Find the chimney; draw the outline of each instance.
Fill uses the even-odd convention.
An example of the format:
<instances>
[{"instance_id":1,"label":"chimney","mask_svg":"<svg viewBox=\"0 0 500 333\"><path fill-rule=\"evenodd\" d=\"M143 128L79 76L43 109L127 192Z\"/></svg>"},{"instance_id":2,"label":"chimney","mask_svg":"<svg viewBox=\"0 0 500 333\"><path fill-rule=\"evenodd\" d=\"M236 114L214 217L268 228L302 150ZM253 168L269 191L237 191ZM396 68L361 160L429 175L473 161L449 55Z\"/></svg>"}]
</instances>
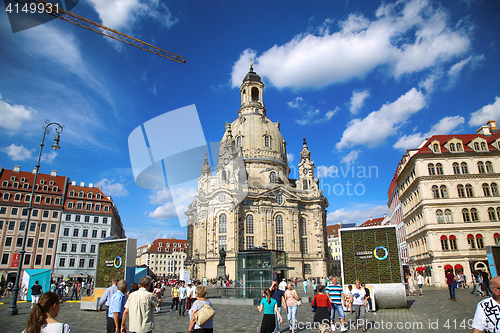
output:
<instances>
[{"instance_id":1,"label":"chimney","mask_svg":"<svg viewBox=\"0 0 500 333\"><path fill-rule=\"evenodd\" d=\"M496 122L495 120L491 120L487 122L487 124L489 127L491 131L498 131L497 124L496 126Z\"/></svg>"},{"instance_id":2,"label":"chimney","mask_svg":"<svg viewBox=\"0 0 500 333\"><path fill-rule=\"evenodd\" d=\"M374 220L373 219L373 217L370 217L370 221Z\"/></svg>"},{"instance_id":3,"label":"chimney","mask_svg":"<svg viewBox=\"0 0 500 333\"><path fill-rule=\"evenodd\" d=\"M35 168L34 166L32 173L32 174L36 174L37 170L36 166Z\"/></svg>"},{"instance_id":4,"label":"chimney","mask_svg":"<svg viewBox=\"0 0 500 333\"><path fill-rule=\"evenodd\" d=\"M93 188L93 183L89 183L89 188Z\"/></svg>"},{"instance_id":5,"label":"chimney","mask_svg":"<svg viewBox=\"0 0 500 333\"><path fill-rule=\"evenodd\" d=\"M388 217L387 216L387 214L384 214L384 218Z\"/></svg>"},{"instance_id":6,"label":"chimney","mask_svg":"<svg viewBox=\"0 0 500 333\"><path fill-rule=\"evenodd\" d=\"M492 135L490 131L490 126L489 126L483 125L485 126L482 126L477 130L476 131L477 134L479 134L483 135L488 136Z\"/></svg>"},{"instance_id":7,"label":"chimney","mask_svg":"<svg viewBox=\"0 0 500 333\"><path fill-rule=\"evenodd\" d=\"M20 166L19 165L15 165L13 169L13 172L17 172L16 173L20 172Z\"/></svg>"},{"instance_id":8,"label":"chimney","mask_svg":"<svg viewBox=\"0 0 500 333\"><path fill-rule=\"evenodd\" d=\"M71 184L72 186L76 186L76 181L72 181Z\"/></svg>"},{"instance_id":9,"label":"chimney","mask_svg":"<svg viewBox=\"0 0 500 333\"><path fill-rule=\"evenodd\" d=\"M51 172L50 176L55 177L57 176L57 170L51 170Z\"/></svg>"},{"instance_id":10,"label":"chimney","mask_svg":"<svg viewBox=\"0 0 500 333\"><path fill-rule=\"evenodd\" d=\"M85 185L84 181L83 183L82 181L80 184L80 187L84 187Z\"/></svg>"}]
</instances>

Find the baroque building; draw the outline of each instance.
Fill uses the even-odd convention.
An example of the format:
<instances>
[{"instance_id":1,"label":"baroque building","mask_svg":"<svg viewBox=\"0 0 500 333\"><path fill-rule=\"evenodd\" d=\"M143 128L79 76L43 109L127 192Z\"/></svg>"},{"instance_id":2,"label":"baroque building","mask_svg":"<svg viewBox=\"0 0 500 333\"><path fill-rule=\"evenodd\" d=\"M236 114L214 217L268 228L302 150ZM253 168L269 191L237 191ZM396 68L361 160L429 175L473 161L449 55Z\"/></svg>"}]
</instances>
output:
<instances>
[{"instance_id":1,"label":"baroque building","mask_svg":"<svg viewBox=\"0 0 500 333\"><path fill-rule=\"evenodd\" d=\"M315 175L315 165L311 158L311 153L304 138L298 170L298 179L290 179L290 169L287 163L287 145L280 131L280 123L269 120L263 100L264 85L251 66L240 87L241 103L236 120L226 125L219 147L217 166L213 173L207 158L201 169L201 175L198 181L198 190L186 213L188 217L188 262L191 266L193 275L198 278L213 278L218 275L219 253L223 247L226 253L225 263L227 276L240 282L272 279L277 277L296 278L327 276L329 264L327 245L326 214L328 203L319 187L319 181Z\"/></svg>"},{"instance_id":2,"label":"baroque building","mask_svg":"<svg viewBox=\"0 0 500 333\"><path fill-rule=\"evenodd\" d=\"M435 135L424 141L418 148L409 150L398 165L395 182L391 187L397 188L402 211L402 217L405 227L410 269L413 273L421 270L429 285L446 286L445 270L452 270L456 273L463 272L468 278L474 270L489 271L485 246L500 244L500 197L499 193L500 149L500 133L494 121L489 121L487 126L482 126L475 134Z\"/></svg>"}]
</instances>

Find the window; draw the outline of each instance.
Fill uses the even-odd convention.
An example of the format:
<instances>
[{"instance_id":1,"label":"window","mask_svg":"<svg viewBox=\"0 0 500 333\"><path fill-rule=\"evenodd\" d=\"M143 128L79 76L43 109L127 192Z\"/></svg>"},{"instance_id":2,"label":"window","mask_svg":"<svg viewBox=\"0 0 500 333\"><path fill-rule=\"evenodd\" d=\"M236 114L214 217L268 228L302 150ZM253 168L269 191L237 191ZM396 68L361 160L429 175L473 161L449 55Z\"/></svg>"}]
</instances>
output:
<instances>
[{"instance_id":1,"label":"window","mask_svg":"<svg viewBox=\"0 0 500 333\"><path fill-rule=\"evenodd\" d=\"M495 245L500 245L500 235L499 233L495 233L494 236Z\"/></svg>"},{"instance_id":2,"label":"window","mask_svg":"<svg viewBox=\"0 0 500 333\"><path fill-rule=\"evenodd\" d=\"M238 136L236 140L236 143L237 147L241 147L241 138L242 140L241 136Z\"/></svg>"},{"instance_id":3,"label":"window","mask_svg":"<svg viewBox=\"0 0 500 333\"><path fill-rule=\"evenodd\" d=\"M42 215L44 218L48 218L50 213L48 210L44 210Z\"/></svg>"},{"instance_id":4,"label":"window","mask_svg":"<svg viewBox=\"0 0 500 333\"><path fill-rule=\"evenodd\" d=\"M0 207L0 214L6 214L7 212L7 208L5 207Z\"/></svg>"},{"instance_id":5,"label":"window","mask_svg":"<svg viewBox=\"0 0 500 333\"><path fill-rule=\"evenodd\" d=\"M35 203L40 203L42 198L41 196L37 195L35 198Z\"/></svg>"},{"instance_id":6,"label":"window","mask_svg":"<svg viewBox=\"0 0 500 333\"><path fill-rule=\"evenodd\" d=\"M50 204L51 202L51 198L50 197L46 197L45 200L45 204Z\"/></svg>"},{"instance_id":7,"label":"window","mask_svg":"<svg viewBox=\"0 0 500 333\"><path fill-rule=\"evenodd\" d=\"M97 230L93 230L92 233L92 238L97 238L97 235L98 231Z\"/></svg>"},{"instance_id":8,"label":"window","mask_svg":"<svg viewBox=\"0 0 500 333\"><path fill-rule=\"evenodd\" d=\"M81 220L81 215L75 215L75 220L76 222L80 222Z\"/></svg>"},{"instance_id":9,"label":"window","mask_svg":"<svg viewBox=\"0 0 500 333\"><path fill-rule=\"evenodd\" d=\"M88 237L88 229L83 229L83 232L82 237L86 237L84 238Z\"/></svg>"},{"instance_id":10,"label":"window","mask_svg":"<svg viewBox=\"0 0 500 333\"><path fill-rule=\"evenodd\" d=\"M443 212L442 210L437 210L436 213L437 223L444 223Z\"/></svg>"},{"instance_id":11,"label":"window","mask_svg":"<svg viewBox=\"0 0 500 333\"><path fill-rule=\"evenodd\" d=\"M92 192L88 192L87 194L87 198L91 199L93 197L93 193Z\"/></svg>"},{"instance_id":12,"label":"window","mask_svg":"<svg viewBox=\"0 0 500 333\"><path fill-rule=\"evenodd\" d=\"M9 230L15 230L15 226L16 222L14 221L9 221L8 231Z\"/></svg>"},{"instance_id":13,"label":"window","mask_svg":"<svg viewBox=\"0 0 500 333\"><path fill-rule=\"evenodd\" d=\"M71 214L67 214L65 217L66 222L67 221L71 221Z\"/></svg>"},{"instance_id":14,"label":"window","mask_svg":"<svg viewBox=\"0 0 500 333\"><path fill-rule=\"evenodd\" d=\"M457 250L457 248L456 237L453 235L452 234L449 238L449 243L451 251L452 250Z\"/></svg>"},{"instance_id":15,"label":"window","mask_svg":"<svg viewBox=\"0 0 500 333\"><path fill-rule=\"evenodd\" d=\"M491 183L491 192L493 196L499 196L498 188L496 183Z\"/></svg>"},{"instance_id":16,"label":"window","mask_svg":"<svg viewBox=\"0 0 500 333\"><path fill-rule=\"evenodd\" d=\"M429 175L435 175L435 168L434 164L430 163L429 165L428 163L428 169Z\"/></svg>"},{"instance_id":17,"label":"window","mask_svg":"<svg viewBox=\"0 0 500 333\"><path fill-rule=\"evenodd\" d=\"M450 223L454 222L452 220L451 210L447 209L445 211L445 221L446 223Z\"/></svg>"},{"instance_id":18,"label":"window","mask_svg":"<svg viewBox=\"0 0 500 333\"><path fill-rule=\"evenodd\" d=\"M56 229L57 225L55 224L51 224L50 228L50 232L52 233L56 232Z\"/></svg>"},{"instance_id":19,"label":"window","mask_svg":"<svg viewBox=\"0 0 500 333\"><path fill-rule=\"evenodd\" d=\"M38 246L39 248L43 248L44 244L44 239L39 239L38 242Z\"/></svg>"},{"instance_id":20,"label":"window","mask_svg":"<svg viewBox=\"0 0 500 333\"><path fill-rule=\"evenodd\" d=\"M24 260L23 264L25 265L29 265L31 260L31 254L25 254L24 259Z\"/></svg>"},{"instance_id":21,"label":"window","mask_svg":"<svg viewBox=\"0 0 500 333\"><path fill-rule=\"evenodd\" d=\"M86 244L81 244L81 247L80 252L85 253L86 253Z\"/></svg>"},{"instance_id":22,"label":"window","mask_svg":"<svg viewBox=\"0 0 500 333\"><path fill-rule=\"evenodd\" d=\"M3 200L9 200L10 196L10 193L4 193L3 198Z\"/></svg>"},{"instance_id":23,"label":"window","mask_svg":"<svg viewBox=\"0 0 500 333\"><path fill-rule=\"evenodd\" d=\"M461 143L457 143L456 146L457 151L462 151L462 147Z\"/></svg>"},{"instance_id":24,"label":"window","mask_svg":"<svg viewBox=\"0 0 500 333\"><path fill-rule=\"evenodd\" d=\"M90 253L95 253L96 251L96 245L91 245L90 248Z\"/></svg>"},{"instance_id":25,"label":"window","mask_svg":"<svg viewBox=\"0 0 500 333\"><path fill-rule=\"evenodd\" d=\"M17 247L21 247L22 245L23 239L22 237L18 237L17 240L16 245ZM43 245L43 242L42 243Z\"/></svg>"},{"instance_id":26,"label":"window","mask_svg":"<svg viewBox=\"0 0 500 333\"><path fill-rule=\"evenodd\" d=\"M3 187L8 187L9 186L9 182L7 181L3 181L2 184Z\"/></svg>"},{"instance_id":27,"label":"window","mask_svg":"<svg viewBox=\"0 0 500 333\"><path fill-rule=\"evenodd\" d=\"M75 228L73 231L73 237L78 237L79 235L79 229Z\"/></svg>"},{"instance_id":28,"label":"window","mask_svg":"<svg viewBox=\"0 0 500 333\"><path fill-rule=\"evenodd\" d=\"M466 162L462 162L461 164L461 168L462 174L468 174L468 166Z\"/></svg>"},{"instance_id":29,"label":"window","mask_svg":"<svg viewBox=\"0 0 500 333\"><path fill-rule=\"evenodd\" d=\"M95 209L98 213L100 211L101 205L97 204L95 205Z\"/></svg>"},{"instance_id":30,"label":"window","mask_svg":"<svg viewBox=\"0 0 500 333\"><path fill-rule=\"evenodd\" d=\"M479 150L479 144L480 143L476 142L474 144L474 150L477 150L475 151Z\"/></svg>"},{"instance_id":31,"label":"window","mask_svg":"<svg viewBox=\"0 0 500 333\"><path fill-rule=\"evenodd\" d=\"M35 260L35 265L41 265L42 257L42 255L36 255Z\"/></svg>"},{"instance_id":32,"label":"window","mask_svg":"<svg viewBox=\"0 0 500 333\"><path fill-rule=\"evenodd\" d=\"M52 213L52 217L53 219L57 219L58 217L58 212L57 211L53 211Z\"/></svg>"},{"instance_id":33,"label":"window","mask_svg":"<svg viewBox=\"0 0 500 333\"><path fill-rule=\"evenodd\" d=\"M440 198L439 197L439 193L438 186L434 185L433 187L432 185L432 194L434 199Z\"/></svg>"},{"instance_id":34,"label":"window","mask_svg":"<svg viewBox=\"0 0 500 333\"><path fill-rule=\"evenodd\" d=\"M437 163L436 166L436 172L438 175L442 175L444 174L443 171L443 167L441 163Z\"/></svg>"},{"instance_id":35,"label":"window","mask_svg":"<svg viewBox=\"0 0 500 333\"><path fill-rule=\"evenodd\" d=\"M103 230L101 232L101 238L104 238L102 239L106 238L106 232L107 231Z\"/></svg>"},{"instance_id":36,"label":"window","mask_svg":"<svg viewBox=\"0 0 500 333\"><path fill-rule=\"evenodd\" d=\"M109 218L105 217L103 219L103 224L107 224L108 223L108 219Z\"/></svg>"},{"instance_id":37,"label":"window","mask_svg":"<svg viewBox=\"0 0 500 333\"><path fill-rule=\"evenodd\" d=\"M283 235L283 219L282 215L276 215L275 220L275 222L276 234L281 235Z\"/></svg>"},{"instance_id":38,"label":"window","mask_svg":"<svg viewBox=\"0 0 500 333\"><path fill-rule=\"evenodd\" d=\"M270 183L277 183L277 177L276 172L272 171L270 174Z\"/></svg>"},{"instance_id":39,"label":"window","mask_svg":"<svg viewBox=\"0 0 500 333\"><path fill-rule=\"evenodd\" d=\"M69 267L74 267L75 265L75 259L74 258L70 258L69 265Z\"/></svg>"},{"instance_id":40,"label":"window","mask_svg":"<svg viewBox=\"0 0 500 333\"><path fill-rule=\"evenodd\" d=\"M10 247L12 244L12 237L6 237L5 244L6 247Z\"/></svg>"},{"instance_id":41,"label":"window","mask_svg":"<svg viewBox=\"0 0 500 333\"><path fill-rule=\"evenodd\" d=\"M268 148L270 147L270 137L267 135L265 135L264 138L265 147Z\"/></svg>"},{"instance_id":42,"label":"window","mask_svg":"<svg viewBox=\"0 0 500 333\"><path fill-rule=\"evenodd\" d=\"M97 193L96 195L96 199L100 200L101 198L102 197L100 193Z\"/></svg>"},{"instance_id":43,"label":"window","mask_svg":"<svg viewBox=\"0 0 500 333\"><path fill-rule=\"evenodd\" d=\"M71 244L71 252L77 252L77 244Z\"/></svg>"},{"instance_id":44,"label":"window","mask_svg":"<svg viewBox=\"0 0 500 333\"><path fill-rule=\"evenodd\" d=\"M26 221L21 221L19 227L19 231L24 231L26 226Z\"/></svg>"},{"instance_id":45,"label":"window","mask_svg":"<svg viewBox=\"0 0 500 333\"><path fill-rule=\"evenodd\" d=\"M226 235L222 235L224 236L219 236L219 248L223 248L226 249L227 245L227 239Z\"/></svg>"},{"instance_id":46,"label":"window","mask_svg":"<svg viewBox=\"0 0 500 333\"><path fill-rule=\"evenodd\" d=\"M302 254L307 254L308 252L308 247L307 238L302 238L301 241L301 246Z\"/></svg>"},{"instance_id":47,"label":"window","mask_svg":"<svg viewBox=\"0 0 500 333\"><path fill-rule=\"evenodd\" d=\"M307 179L303 179L303 189L306 190L309 188L309 183Z\"/></svg>"},{"instance_id":48,"label":"window","mask_svg":"<svg viewBox=\"0 0 500 333\"><path fill-rule=\"evenodd\" d=\"M253 234L254 232L254 220L253 215L250 214L246 216L246 233L249 234Z\"/></svg>"},{"instance_id":49,"label":"window","mask_svg":"<svg viewBox=\"0 0 500 333\"><path fill-rule=\"evenodd\" d=\"M280 194L276 196L275 201L276 199L276 204L281 206L282 204L283 206L284 201L283 196Z\"/></svg>"},{"instance_id":50,"label":"window","mask_svg":"<svg viewBox=\"0 0 500 333\"><path fill-rule=\"evenodd\" d=\"M64 236L69 236L69 234L70 228L64 228L63 235Z\"/></svg>"},{"instance_id":51,"label":"window","mask_svg":"<svg viewBox=\"0 0 500 333\"><path fill-rule=\"evenodd\" d=\"M39 211L37 209L33 209L32 212L32 217L38 217L38 213Z\"/></svg>"},{"instance_id":52,"label":"window","mask_svg":"<svg viewBox=\"0 0 500 333\"><path fill-rule=\"evenodd\" d=\"M284 251L284 236L277 236L276 239L276 249L279 251Z\"/></svg>"},{"instance_id":53,"label":"window","mask_svg":"<svg viewBox=\"0 0 500 333\"><path fill-rule=\"evenodd\" d=\"M36 223L30 223L30 227L29 231L33 232L36 231Z\"/></svg>"},{"instance_id":54,"label":"window","mask_svg":"<svg viewBox=\"0 0 500 333\"><path fill-rule=\"evenodd\" d=\"M467 197L474 197L472 186L470 184L466 184L465 189L466 187L466 191Z\"/></svg>"},{"instance_id":55,"label":"window","mask_svg":"<svg viewBox=\"0 0 500 333\"><path fill-rule=\"evenodd\" d=\"M454 143L450 143L449 146L449 150L453 152L454 150L455 152L455 144Z\"/></svg>"},{"instance_id":56,"label":"window","mask_svg":"<svg viewBox=\"0 0 500 333\"><path fill-rule=\"evenodd\" d=\"M455 162L454 164L453 162L453 168L454 174L460 174L460 169L459 164Z\"/></svg>"},{"instance_id":57,"label":"window","mask_svg":"<svg viewBox=\"0 0 500 333\"><path fill-rule=\"evenodd\" d=\"M81 198L85 197L84 196L84 192L82 191L81 191L78 193L78 197Z\"/></svg>"},{"instance_id":58,"label":"window","mask_svg":"<svg viewBox=\"0 0 500 333\"><path fill-rule=\"evenodd\" d=\"M472 208L470 211L471 215L471 219L474 223L475 222L479 221L477 210L478 209Z\"/></svg>"},{"instance_id":59,"label":"window","mask_svg":"<svg viewBox=\"0 0 500 333\"><path fill-rule=\"evenodd\" d=\"M51 261L52 257L51 255L46 255L45 264L46 265L51 265Z\"/></svg>"},{"instance_id":60,"label":"window","mask_svg":"<svg viewBox=\"0 0 500 333\"><path fill-rule=\"evenodd\" d=\"M94 223L98 223L99 221L99 217L94 217Z\"/></svg>"},{"instance_id":61,"label":"window","mask_svg":"<svg viewBox=\"0 0 500 333\"><path fill-rule=\"evenodd\" d=\"M7 265L9 260L9 254L7 253L8 254L4 254L3 253L2 258L1 264L3 265Z\"/></svg>"},{"instance_id":62,"label":"window","mask_svg":"<svg viewBox=\"0 0 500 333\"><path fill-rule=\"evenodd\" d=\"M26 208L23 208L21 215L24 216L28 216L28 210L30 209Z\"/></svg>"},{"instance_id":63,"label":"window","mask_svg":"<svg viewBox=\"0 0 500 333\"><path fill-rule=\"evenodd\" d=\"M489 161L488 161L484 164L486 165L486 169L487 173L492 173L494 172L493 169L492 163Z\"/></svg>"},{"instance_id":64,"label":"window","mask_svg":"<svg viewBox=\"0 0 500 333\"><path fill-rule=\"evenodd\" d=\"M109 205L108 207L107 205L103 207L104 211L104 212L108 212L109 210Z\"/></svg>"},{"instance_id":65,"label":"window","mask_svg":"<svg viewBox=\"0 0 500 333\"><path fill-rule=\"evenodd\" d=\"M480 146L481 144L481 150L487 150L486 143L485 142L481 142Z\"/></svg>"},{"instance_id":66,"label":"window","mask_svg":"<svg viewBox=\"0 0 500 333\"><path fill-rule=\"evenodd\" d=\"M33 247L34 239L35 238L28 238L27 243L27 247Z\"/></svg>"},{"instance_id":67,"label":"window","mask_svg":"<svg viewBox=\"0 0 500 333\"><path fill-rule=\"evenodd\" d=\"M53 239L49 239L48 242L48 248L53 248L54 246L54 241Z\"/></svg>"},{"instance_id":68,"label":"window","mask_svg":"<svg viewBox=\"0 0 500 333\"><path fill-rule=\"evenodd\" d=\"M30 184L27 183L23 184L23 189L29 189L29 185Z\"/></svg>"},{"instance_id":69,"label":"window","mask_svg":"<svg viewBox=\"0 0 500 333\"><path fill-rule=\"evenodd\" d=\"M490 184L485 183L482 185L484 196L491 196L489 185Z\"/></svg>"},{"instance_id":70,"label":"window","mask_svg":"<svg viewBox=\"0 0 500 333\"><path fill-rule=\"evenodd\" d=\"M60 205L61 198L60 200L60 198L56 198L54 202L55 205Z\"/></svg>"},{"instance_id":71,"label":"window","mask_svg":"<svg viewBox=\"0 0 500 333\"><path fill-rule=\"evenodd\" d=\"M478 168L478 172L481 174L486 172L485 171L484 163L480 161L477 164Z\"/></svg>"},{"instance_id":72,"label":"window","mask_svg":"<svg viewBox=\"0 0 500 333\"><path fill-rule=\"evenodd\" d=\"M219 233L226 233L227 231L227 218L226 214L222 213L219 217Z\"/></svg>"},{"instance_id":73,"label":"window","mask_svg":"<svg viewBox=\"0 0 500 333\"><path fill-rule=\"evenodd\" d=\"M89 268L93 268L94 266L94 259L89 259L89 263L88 266Z\"/></svg>"},{"instance_id":74,"label":"window","mask_svg":"<svg viewBox=\"0 0 500 333\"><path fill-rule=\"evenodd\" d=\"M79 202L78 204L77 202L77 210L82 210L83 206L83 203Z\"/></svg>"},{"instance_id":75,"label":"window","mask_svg":"<svg viewBox=\"0 0 500 333\"><path fill-rule=\"evenodd\" d=\"M307 226L306 219L303 217L301 217L299 223L299 231L300 235L304 237L307 236Z\"/></svg>"},{"instance_id":76,"label":"window","mask_svg":"<svg viewBox=\"0 0 500 333\"><path fill-rule=\"evenodd\" d=\"M41 225L40 232L46 232L47 226L47 224L46 223L42 223Z\"/></svg>"},{"instance_id":77,"label":"window","mask_svg":"<svg viewBox=\"0 0 500 333\"><path fill-rule=\"evenodd\" d=\"M477 234L476 237L477 248L480 249L484 249L483 236L481 234Z\"/></svg>"},{"instance_id":78,"label":"window","mask_svg":"<svg viewBox=\"0 0 500 333\"><path fill-rule=\"evenodd\" d=\"M490 207L489 209L488 207L488 212L489 220L492 221L496 221L496 218L495 209Z\"/></svg>"},{"instance_id":79,"label":"window","mask_svg":"<svg viewBox=\"0 0 500 333\"><path fill-rule=\"evenodd\" d=\"M62 267L66 266L65 265L65 258L60 258L59 266Z\"/></svg>"},{"instance_id":80,"label":"window","mask_svg":"<svg viewBox=\"0 0 500 333\"><path fill-rule=\"evenodd\" d=\"M74 207L74 203L72 202L68 202L68 209L72 209Z\"/></svg>"},{"instance_id":81,"label":"window","mask_svg":"<svg viewBox=\"0 0 500 333\"><path fill-rule=\"evenodd\" d=\"M253 249L254 247L254 236L246 236L246 247L247 251L249 249Z\"/></svg>"},{"instance_id":82,"label":"window","mask_svg":"<svg viewBox=\"0 0 500 333\"><path fill-rule=\"evenodd\" d=\"M84 220L85 222L89 222L90 220L90 216L84 216Z\"/></svg>"},{"instance_id":83,"label":"window","mask_svg":"<svg viewBox=\"0 0 500 333\"><path fill-rule=\"evenodd\" d=\"M440 188L440 193L442 198L448 198L447 189L445 185L441 185Z\"/></svg>"},{"instance_id":84,"label":"window","mask_svg":"<svg viewBox=\"0 0 500 333\"><path fill-rule=\"evenodd\" d=\"M87 203L86 206L86 210L89 211L92 209L92 205L89 203Z\"/></svg>"},{"instance_id":85,"label":"window","mask_svg":"<svg viewBox=\"0 0 500 333\"><path fill-rule=\"evenodd\" d=\"M14 201L20 201L21 197L21 194L15 194L14 199Z\"/></svg>"},{"instance_id":86,"label":"window","mask_svg":"<svg viewBox=\"0 0 500 333\"><path fill-rule=\"evenodd\" d=\"M468 209L464 209L462 210L463 220L465 222L470 222L470 216L469 211Z\"/></svg>"},{"instance_id":87,"label":"window","mask_svg":"<svg viewBox=\"0 0 500 333\"><path fill-rule=\"evenodd\" d=\"M443 235L440 239L441 243L442 250L445 251L449 250L448 241L447 237Z\"/></svg>"}]
</instances>

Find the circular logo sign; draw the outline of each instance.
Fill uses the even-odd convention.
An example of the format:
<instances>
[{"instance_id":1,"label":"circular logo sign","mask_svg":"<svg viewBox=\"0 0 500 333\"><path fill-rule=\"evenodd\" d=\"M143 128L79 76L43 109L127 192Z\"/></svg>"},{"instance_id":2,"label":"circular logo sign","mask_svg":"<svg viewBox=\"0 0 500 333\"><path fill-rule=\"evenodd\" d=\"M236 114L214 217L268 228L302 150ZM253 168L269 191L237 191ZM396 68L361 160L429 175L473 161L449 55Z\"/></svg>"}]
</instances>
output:
<instances>
[{"instance_id":1,"label":"circular logo sign","mask_svg":"<svg viewBox=\"0 0 500 333\"><path fill-rule=\"evenodd\" d=\"M117 256L114 260L114 267L116 268L120 268L122 264L122 260L120 256Z\"/></svg>"},{"instance_id":2,"label":"circular logo sign","mask_svg":"<svg viewBox=\"0 0 500 333\"><path fill-rule=\"evenodd\" d=\"M373 254L374 257L379 260L383 260L387 258L388 254L388 250L384 247L383 246L379 246L374 249ZM384 256L380 257L377 254L377 250L383 250L385 252Z\"/></svg>"}]
</instances>

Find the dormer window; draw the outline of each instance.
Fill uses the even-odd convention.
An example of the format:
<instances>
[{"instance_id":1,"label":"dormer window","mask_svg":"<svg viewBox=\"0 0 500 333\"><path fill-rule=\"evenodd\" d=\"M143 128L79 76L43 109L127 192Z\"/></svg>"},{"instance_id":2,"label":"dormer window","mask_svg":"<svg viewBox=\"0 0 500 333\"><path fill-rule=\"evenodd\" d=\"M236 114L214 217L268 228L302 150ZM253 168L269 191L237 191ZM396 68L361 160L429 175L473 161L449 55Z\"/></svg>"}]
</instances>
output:
<instances>
[{"instance_id":1,"label":"dormer window","mask_svg":"<svg viewBox=\"0 0 500 333\"><path fill-rule=\"evenodd\" d=\"M84 192L82 191L80 192L79 192L78 196L79 198L83 198L84 196Z\"/></svg>"},{"instance_id":2,"label":"dormer window","mask_svg":"<svg viewBox=\"0 0 500 333\"><path fill-rule=\"evenodd\" d=\"M15 176L11 176L10 180L13 181L17 180L16 179L16 177Z\"/></svg>"},{"instance_id":3,"label":"dormer window","mask_svg":"<svg viewBox=\"0 0 500 333\"><path fill-rule=\"evenodd\" d=\"M478 142L474 142L474 150L478 151L479 149L479 143Z\"/></svg>"},{"instance_id":4,"label":"dormer window","mask_svg":"<svg viewBox=\"0 0 500 333\"><path fill-rule=\"evenodd\" d=\"M48 186L46 185L43 186L43 191L48 191Z\"/></svg>"},{"instance_id":5,"label":"dormer window","mask_svg":"<svg viewBox=\"0 0 500 333\"><path fill-rule=\"evenodd\" d=\"M57 192L58 191L58 187L56 186L55 185L52 189L53 192Z\"/></svg>"},{"instance_id":6,"label":"dormer window","mask_svg":"<svg viewBox=\"0 0 500 333\"><path fill-rule=\"evenodd\" d=\"M481 150L487 150L486 143L485 142L481 142L480 146L481 144Z\"/></svg>"},{"instance_id":7,"label":"dormer window","mask_svg":"<svg viewBox=\"0 0 500 333\"><path fill-rule=\"evenodd\" d=\"M451 152L454 152L455 150L455 144L453 143L452 142L449 146Z\"/></svg>"},{"instance_id":8,"label":"dormer window","mask_svg":"<svg viewBox=\"0 0 500 333\"><path fill-rule=\"evenodd\" d=\"M22 177L21 180L21 182L26 182L26 178L24 177Z\"/></svg>"},{"instance_id":9,"label":"dormer window","mask_svg":"<svg viewBox=\"0 0 500 333\"><path fill-rule=\"evenodd\" d=\"M159 242L159 246L160 248L164 245L163 244L162 242Z\"/></svg>"},{"instance_id":10,"label":"dormer window","mask_svg":"<svg viewBox=\"0 0 500 333\"><path fill-rule=\"evenodd\" d=\"M45 180L43 179L41 179L40 182L40 184L43 184L41 185L45 184Z\"/></svg>"},{"instance_id":11,"label":"dormer window","mask_svg":"<svg viewBox=\"0 0 500 333\"><path fill-rule=\"evenodd\" d=\"M49 185L53 186L54 185L54 181L52 179L49 183Z\"/></svg>"},{"instance_id":12,"label":"dormer window","mask_svg":"<svg viewBox=\"0 0 500 333\"><path fill-rule=\"evenodd\" d=\"M70 190L69 196L71 197L75 196L75 192L73 189L71 192Z\"/></svg>"},{"instance_id":13,"label":"dormer window","mask_svg":"<svg viewBox=\"0 0 500 333\"><path fill-rule=\"evenodd\" d=\"M88 192L87 197L87 198L91 199L93 197L93 193L92 192Z\"/></svg>"},{"instance_id":14,"label":"dormer window","mask_svg":"<svg viewBox=\"0 0 500 333\"><path fill-rule=\"evenodd\" d=\"M29 184L28 183L24 183L23 185L23 189L29 189Z\"/></svg>"},{"instance_id":15,"label":"dormer window","mask_svg":"<svg viewBox=\"0 0 500 333\"><path fill-rule=\"evenodd\" d=\"M8 181L3 181L2 184L3 187L8 187L9 183Z\"/></svg>"},{"instance_id":16,"label":"dormer window","mask_svg":"<svg viewBox=\"0 0 500 333\"><path fill-rule=\"evenodd\" d=\"M99 199L97 200L101 199L101 195L99 192L96 196L96 199Z\"/></svg>"},{"instance_id":17,"label":"dormer window","mask_svg":"<svg viewBox=\"0 0 500 333\"><path fill-rule=\"evenodd\" d=\"M19 183L15 182L13 184L13 188L18 188L19 187Z\"/></svg>"}]
</instances>

